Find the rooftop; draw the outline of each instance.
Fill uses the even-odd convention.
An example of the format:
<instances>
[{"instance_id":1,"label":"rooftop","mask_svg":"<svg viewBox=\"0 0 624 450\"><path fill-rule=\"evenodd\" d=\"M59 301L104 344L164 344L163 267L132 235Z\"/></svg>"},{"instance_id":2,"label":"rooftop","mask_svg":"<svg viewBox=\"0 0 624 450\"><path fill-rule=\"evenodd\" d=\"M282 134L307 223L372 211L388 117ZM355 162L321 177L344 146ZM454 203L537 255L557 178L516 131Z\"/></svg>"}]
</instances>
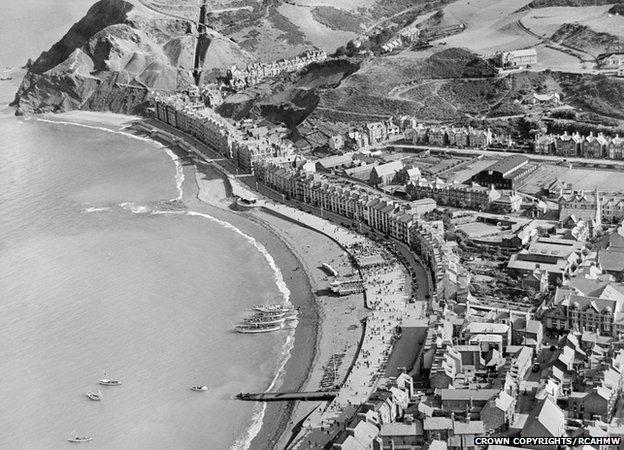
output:
<instances>
[{"instance_id":1,"label":"rooftop","mask_svg":"<svg viewBox=\"0 0 624 450\"><path fill-rule=\"evenodd\" d=\"M498 394L500 393L500 389L481 389L477 390L469 389L438 389L437 393L443 401L447 400L452 401L454 400L459 401L464 400L487 401Z\"/></svg>"},{"instance_id":2,"label":"rooftop","mask_svg":"<svg viewBox=\"0 0 624 450\"><path fill-rule=\"evenodd\" d=\"M524 156L520 155L514 155L498 161L485 169L485 171L492 171L499 172L504 175L511 172L528 163L529 159Z\"/></svg>"}]
</instances>

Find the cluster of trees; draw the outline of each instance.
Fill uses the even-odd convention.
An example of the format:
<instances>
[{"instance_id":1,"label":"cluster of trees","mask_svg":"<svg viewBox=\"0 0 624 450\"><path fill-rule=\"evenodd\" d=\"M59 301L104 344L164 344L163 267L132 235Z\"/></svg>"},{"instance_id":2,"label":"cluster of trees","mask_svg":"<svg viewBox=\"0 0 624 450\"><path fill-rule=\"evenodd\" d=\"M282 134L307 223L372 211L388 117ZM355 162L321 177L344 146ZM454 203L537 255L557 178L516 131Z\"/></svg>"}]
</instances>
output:
<instances>
[{"instance_id":1,"label":"cluster of trees","mask_svg":"<svg viewBox=\"0 0 624 450\"><path fill-rule=\"evenodd\" d=\"M334 56L338 57L343 56L353 57L358 55L363 52L368 53L371 48L371 42L367 39L363 39L361 40L350 40L345 46L341 46L336 49Z\"/></svg>"}]
</instances>

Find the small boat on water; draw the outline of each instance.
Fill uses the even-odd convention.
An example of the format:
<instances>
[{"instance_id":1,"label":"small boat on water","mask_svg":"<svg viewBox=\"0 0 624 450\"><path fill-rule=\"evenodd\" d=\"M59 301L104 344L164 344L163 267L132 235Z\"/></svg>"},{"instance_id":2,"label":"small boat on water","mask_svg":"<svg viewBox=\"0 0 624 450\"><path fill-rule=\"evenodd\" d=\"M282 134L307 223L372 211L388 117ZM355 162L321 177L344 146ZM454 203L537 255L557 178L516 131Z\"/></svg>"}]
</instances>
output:
<instances>
[{"instance_id":1,"label":"small boat on water","mask_svg":"<svg viewBox=\"0 0 624 450\"><path fill-rule=\"evenodd\" d=\"M192 387L190 389L193 391L200 392L204 392L208 390L208 387L204 385L198 385L194 386L190 386Z\"/></svg>"},{"instance_id":2,"label":"small boat on water","mask_svg":"<svg viewBox=\"0 0 624 450\"><path fill-rule=\"evenodd\" d=\"M67 438L68 442L76 443L89 442L93 440L93 438L89 436L80 436L75 433L72 433L70 438Z\"/></svg>"},{"instance_id":3,"label":"small boat on water","mask_svg":"<svg viewBox=\"0 0 624 450\"><path fill-rule=\"evenodd\" d=\"M291 310L289 308L279 304L269 304L265 305L254 305L253 308L255 310L264 313L285 313Z\"/></svg>"},{"instance_id":4,"label":"small boat on water","mask_svg":"<svg viewBox=\"0 0 624 450\"><path fill-rule=\"evenodd\" d=\"M263 333L275 331L282 329L284 326L284 322L274 324L243 324L236 327L236 331L240 333Z\"/></svg>"},{"instance_id":5,"label":"small boat on water","mask_svg":"<svg viewBox=\"0 0 624 450\"><path fill-rule=\"evenodd\" d=\"M94 401L101 401L103 400L103 396L100 390L97 391L99 392L87 392L86 396L91 400Z\"/></svg>"},{"instance_id":6,"label":"small boat on water","mask_svg":"<svg viewBox=\"0 0 624 450\"><path fill-rule=\"evenodd\" d=\"M97 382L101 385L110 386L119 386L122 384L121 381L117 380L109 379L105 378L107 379L101 379Z\"/></svg>"}]
</instances>

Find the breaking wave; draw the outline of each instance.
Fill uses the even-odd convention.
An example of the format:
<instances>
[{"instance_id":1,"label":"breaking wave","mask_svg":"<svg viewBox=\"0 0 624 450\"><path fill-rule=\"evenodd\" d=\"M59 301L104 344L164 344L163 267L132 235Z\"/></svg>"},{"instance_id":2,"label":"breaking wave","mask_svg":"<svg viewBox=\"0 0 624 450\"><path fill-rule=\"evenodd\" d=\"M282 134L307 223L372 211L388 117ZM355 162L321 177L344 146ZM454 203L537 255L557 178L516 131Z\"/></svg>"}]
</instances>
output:
<instances>
[{"instance_id":1,"label":"breaking wave","mask_svg":"<svg viewBox=\"0 0 624 450\"><path fill-rule=\"evenodd\" d=\"M111 207L87 207L82 210L83 213L90 213L107 211L111 209Z\"/></svg>"},{"instance_id":2,"label":"breaking wave","mask_svg":"<svg viewBox=\"0 0 624 450\"><path fill-rule=\"evenodd\" d=\"M147 137L140 136L135 134L124 131L127 127L120 129L116 129L86 124L78 122L65 121L59 120L46 119L38 117L28 118L25 120L35 120L41 122L64 125L65 126L75 126L117 134L134 139L152 143L160 147L164 147L164 145L158 142Z\"/></svg>"},{"instance_id":3,"label":"breaking wave","mask_svg":"<svg viewBox=\"0 0 624 450\"><path fill-rule=\"evenodd\" d=\"M149 214L153 213L153 210L147 206L139 204L135 202L126 202L119 204L120 207L135 214Z\"/></svg>"}]
</instances>

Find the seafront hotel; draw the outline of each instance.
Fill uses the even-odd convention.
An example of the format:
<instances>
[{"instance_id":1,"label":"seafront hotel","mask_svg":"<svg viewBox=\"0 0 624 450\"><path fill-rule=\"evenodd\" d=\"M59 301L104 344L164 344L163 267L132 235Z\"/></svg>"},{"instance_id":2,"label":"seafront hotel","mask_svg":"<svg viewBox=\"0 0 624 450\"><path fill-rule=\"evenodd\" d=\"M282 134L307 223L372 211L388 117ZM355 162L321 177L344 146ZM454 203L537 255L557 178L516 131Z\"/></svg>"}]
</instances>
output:
<instances>
[{"instance_id":1,"label":"seafront hotel","mask_svg":"<svg viewBox=\"0 0 624 450\"><path fill-rule=\"evenodd\" d=\"M233 160L243 172L251 172L256 161L268 158L287 155L293 152L292 146L286 144L282 138L284 130L280 128L271 129L257 125L251 121L231 122L218 114L213 110L202 105L191 101L189 97L183 94L166 96L156 96L154 101L156 114L158 119L195 137L229 159Z\"/></svg>"}]
</instances>

